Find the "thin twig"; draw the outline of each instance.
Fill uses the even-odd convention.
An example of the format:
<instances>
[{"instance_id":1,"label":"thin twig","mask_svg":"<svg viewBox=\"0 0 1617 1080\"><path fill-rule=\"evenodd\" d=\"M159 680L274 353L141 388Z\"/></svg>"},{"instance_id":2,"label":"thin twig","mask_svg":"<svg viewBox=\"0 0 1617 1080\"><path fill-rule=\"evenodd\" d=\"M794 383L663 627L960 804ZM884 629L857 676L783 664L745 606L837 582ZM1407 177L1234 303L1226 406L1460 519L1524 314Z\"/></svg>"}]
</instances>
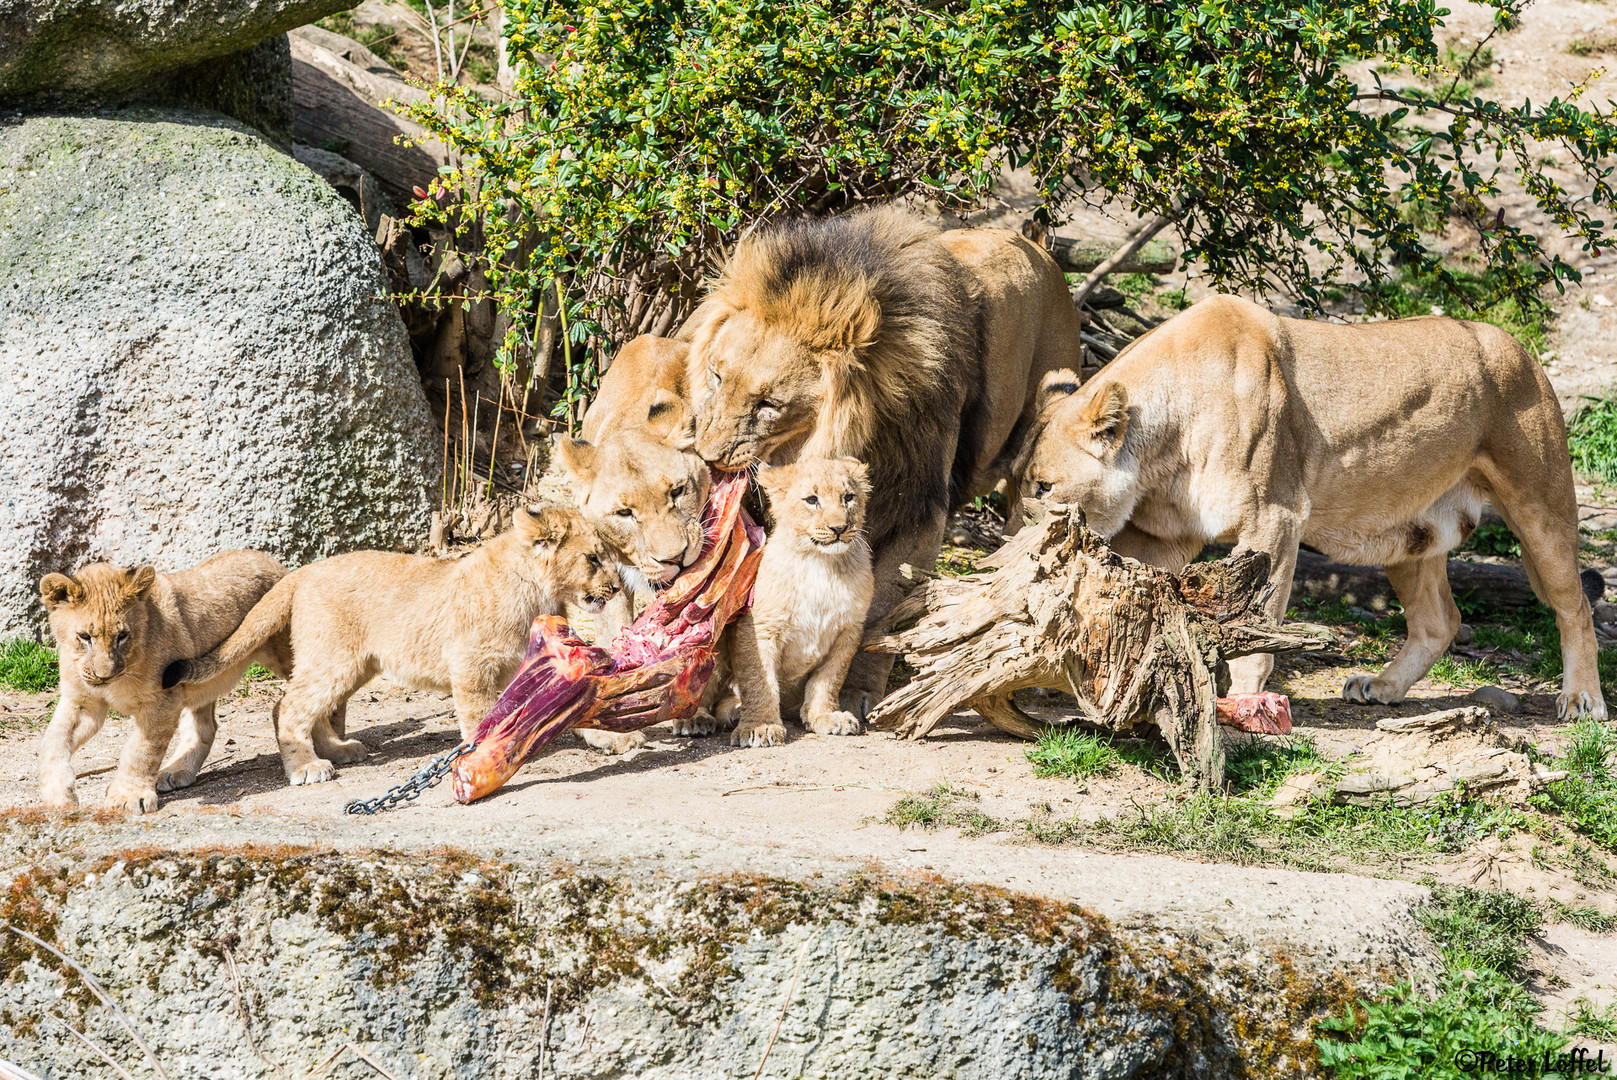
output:
<instances>
[{"instance_id":1,"label":"thin twig","mask_svg":"<svg viewBox=\"0 0 1617 1080\"><path fill-rule=\"evenodd\" d=\"M0 1080L41 1080L37 1075L5 1060L0 1058Z\"/></svg>"},{"instance_id":2,"label":"thin twig","mask_svg":"<svg viewBox=\"0 0 1617 1080\"><path fill-rule=\"evenodd\" d=\"M430 0L424 0L424 2L431 25L431 34L435 55L435 61L439 80L443 80L443 64L438 25Z\"/></svg>"},{"instance_id":3,"label":"thin twig","mask_svg":"<svg viewBox=\"0 0 1617 1080\"><path fill-rule=\"evenodd\" d=\"M141 1037L130 1019L89 971L82 965L55 947L27 932L8 924L4 927L11 932L51 952L75 970L96 995L111 1011L151 1063L158 1076L165 1080L169 1079L159 1060Z\"/></svg>"},{"instance_id":4,"label":"thin twig","mask_svg":"<svg viewBox=\"0 0 1617 1080\"><path fill-rule=\"evenodd\" d=\"M228 946L222 946L222 953L232 984L234 999L249 1045L255 1055L278 1075L281 1073L281 1067L265 1055L257 1045L251 1031L251 1021L246 1007L238 974L231 950Z\"/></svg>"},{"instance_id":5,"label":"thin twig","mask_svg":"<svg viewBox=\"0 0 1617 1080\"><path fill-rule=\"evenodd\" d=\"M1175 219L1159 214L1143 225L1139 231L1092 271L1073 294L1074 307L1081 307L1097 286L1121 264L1133 255L1159 232Z\"/></svg>"},{"instance_id":6,"label":"thin twig","mask_svg":"<svg viewBox=\"0 0 1617 1080\"><path fill-rule=\"evenodd\" d=\"M548 1029L553 987L553 981L547 979L547 991L541 1028L541 1041L537 1074L537 1080L544 1080L544 1075L548 1036Z\"/></svg>"},{"instance_id":7,"label":"thin twig","mask_svg":"<svg viewBox=\"0 0 1617 1080\"><path fill-rule=\"evenodd\" d=\"M318 1065L305 1076L304 1080L314 1080L325 1072L343 1051L346 1047L346 1044L335 1049Z\"/></svg>"},{"instance_id":8,"label":"thin twig","mask_svg":"<svg viewBox=\"0 0 1617 1080\"><path fill-rule=\"evenodd\" d=\"M810 944L814 941L814 936L807 937L799 951L792 979L772 1033L753 1079L757 1080L761 1076L769 1055L776 1040L787 1010L793 997L801 970Z\"/></svg>"},{"instance_id":9,"label":"thin twig","mask_svg":"<svg viewBox=\"0 0 1617 1080\"><path fill-rule=\"evenodd\" d=\"M394 1076L356 1046L349 1042L345 1047L350 1049L367 1064L379 1074L388 1080L398 1080Z\"/></svg>"},{"instance_id":10,"label":"thin twig","mask_svg":"<svg viewBox=\"0 0 1617 1080\"><path fill-rule=\"evenodd\" d=\"M132 1075L103 1049L84 1034L54 1015L44 1011L43 1016L57 1024L82 1042L98 1055L122 1077L126 1080L135 1080Z\"/></svg>"}]
</instances>

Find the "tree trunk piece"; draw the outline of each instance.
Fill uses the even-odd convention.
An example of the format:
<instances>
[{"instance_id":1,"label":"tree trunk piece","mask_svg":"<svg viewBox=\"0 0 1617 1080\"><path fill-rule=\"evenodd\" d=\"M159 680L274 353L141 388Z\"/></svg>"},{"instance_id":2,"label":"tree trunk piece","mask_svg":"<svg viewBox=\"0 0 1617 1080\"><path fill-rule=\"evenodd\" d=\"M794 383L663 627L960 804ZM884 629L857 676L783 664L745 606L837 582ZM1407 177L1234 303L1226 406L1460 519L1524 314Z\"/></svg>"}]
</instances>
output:
<instances>
[{"instance_id":1,"label":"tree trunk piece","mask_svg":"<svg viewBox=\"0 0 1617 1080\"><path fill-rule=\"evenodd\" d=\"M964 578L926 580L873 629L866 650L904 653L918 675L879 703L870 716L871 726L920 739L958 708L971 707L998 728L1027 739L1036 736L1042 724L1013 705L1014 690L1038 686L1070 692L1079 704L1076 722L1115 733L1153 724L1167 740L1187 781L1204 791L1222 786L1224 759L1215 701L1228 684L1227 660L1240 655L1334 648L1334 638L1327 629L1296 624L1276 628L1262 613L1270 589L1268 557L1259 551L1189 567L1179 576L1119 556L1082 524L1081 512L1054 507L980 564L988 572Z\"/></svg>"}]
</instances>

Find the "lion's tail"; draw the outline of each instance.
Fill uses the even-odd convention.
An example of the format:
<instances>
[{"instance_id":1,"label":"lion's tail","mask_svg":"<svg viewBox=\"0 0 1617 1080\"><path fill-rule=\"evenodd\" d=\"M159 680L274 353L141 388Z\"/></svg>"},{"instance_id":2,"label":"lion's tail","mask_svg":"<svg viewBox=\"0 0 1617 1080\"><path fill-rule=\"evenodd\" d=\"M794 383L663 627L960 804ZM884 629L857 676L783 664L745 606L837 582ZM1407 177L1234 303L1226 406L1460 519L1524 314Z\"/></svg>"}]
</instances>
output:
<instances>
[{"instance_id":1,"label":"lion's tail","mask_svg":"<svg viewBox=\"0 0 1617 1080\"><path fill-rule=\"evenodd\" d=\"M295 574L288 574L260 598L235 631L224 641L197 658L174 660L163 669L162 686L166 689L179 684L196 684L210 682L233 668L239 668L271 638L287 627L290 621L296 587Z\"/></svg>"}]
</instances>

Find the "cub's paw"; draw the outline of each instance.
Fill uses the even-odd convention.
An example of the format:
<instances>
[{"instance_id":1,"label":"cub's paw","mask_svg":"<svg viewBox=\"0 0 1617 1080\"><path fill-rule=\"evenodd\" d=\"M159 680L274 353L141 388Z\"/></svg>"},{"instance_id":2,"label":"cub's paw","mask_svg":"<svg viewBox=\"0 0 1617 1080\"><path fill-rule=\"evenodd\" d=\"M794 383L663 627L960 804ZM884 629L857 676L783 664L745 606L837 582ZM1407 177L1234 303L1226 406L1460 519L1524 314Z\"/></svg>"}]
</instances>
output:
<instances>
[{"instance_id":1,"label":"cub's paw","mask_svg":"<svg viewBox=\"0 0 1617 1080\"><path fill-rule=\"evenodd\" d=\"M867 691L845 686L841 691L839 697L839 703L843 712L852 714L859 721L866 719L873 704L872 695Z\"/></svg>"},{"instance_id":2,"label":"cub's paw","mask_svg":"<svg viewBox=\"0 0 1617 1080\"><path fill-rule=\"evenodd\" d=\"M42 783L40 791L40 801L46 809L70 811L78 809L79 803L75 788L70 785L63 786L54 784L46 784Z\"/></svg>"},{"instance_id":3,"label":"cub's paw","mask_svg":"<svg viewBox=\"0 0 1617 1080\"><path fill-rule=\"evenodd\" d=\"M1587 716L1598 722L1606 721L1607 713L1603 699L1597 692L1567 690L1557 697L1557 715L1559 719L1568 720Z\"/></svg>"},{"instance_id":4,"label":"cub's paw","mask_svg":"<svg viewBox=\"0 0 1617 1080\"><path fill-rule=\"evenodd\" d=\"M756 747L780 746L786 743L787 737L784 725L778 722L770 723L744 723L738 725L731 734L729 741L731 746Z\"/></svg>"},{"instance_id":5,"label":"cub's paw","mask_svg":"<svg viewBox=\"0 0 1617 1080\"><path fill-rule=\"evenodd\" d=\"M710 736L718 730L719 725L716 717L705 709L699 709L693 716L683 719L676 719L671 722L673 733L678 736L689 736L693 737Z\"/></svg>"},{"instance_id":6,"label":"cub's paw","mask_svg":"<svg viewBox=\"0 0 1617 1080\"><path fill-rule=\"evenodd\" d=\"M805 726L811 731L817 734L842 736L863 734L863 727L859 718L847 711L826 712L817 716L805 717Z\"/></svg>"},{"instance_id":7,"label":"cub's paw","mask_svg":"<svg viewBox=\"0 0 1617 1080\"><path fill-rule=\"evenodd\" d=\"M646 741L645 735L640 731L621 733L587 729L579 729L578 733L588 745L609 755L621 755L644 745Z\"/></svg>"},{"instance_id":8,"label":"cub's paw","mask_svg":"<svg viewBox=\"0 0 1617 1080\"><path fill-rule=\"evenodd\" d=\"M1349 678L1344 685L1342 695L1345 701L1361 704L1378 704L1389 705L1401 703L1405 695L1397 693L1394 687L1382 680L1365 675L1360 675Z\"/></svg>"},{"instance_id":9,"label":"cub's paw","mask_svg":"<svg viewBox=\"0 0 1617 1080\"><path fill-rule=\"evenodd\" d=\"M156 791L161 794L189 787L196 782L197 774L193 769L178 766L163 770L159 775L156 784Z\"/></svg>"},{"instance_id":10,"label":"cub's paw","mask_svg":"<svg viewBox=\"0 0 1617 1080\"><path fill-rule=\"evenodd\" d=\"M158 796L155 786L147 786L133 785L121 786L115 783L107 792L106 801L108 808L138 814L153 812L158 808Z\"/></svg>"},{"instance_id":11,"label":"cub's paw","mask_svg":"<svg viewBox=\"0 0 1617 1080\"><path fill-rule=\"evenodd\" d=\"M294 786L327 782L336 778L336 771L332 762L319 758L315 758L307 764L287 770L289 783Z\"/></svg>"},{"instance_id":12,"label":"cub's paw","mask_svg":"<svg viewBox=\"0 0 1617 1080\"><path fill-rule=\"evenodd\" d=\"M334 739L318 748L319 753L336 765L352 764L363 761L368 756L368 748L357 739Z\"/></svg>"}]
</instances>

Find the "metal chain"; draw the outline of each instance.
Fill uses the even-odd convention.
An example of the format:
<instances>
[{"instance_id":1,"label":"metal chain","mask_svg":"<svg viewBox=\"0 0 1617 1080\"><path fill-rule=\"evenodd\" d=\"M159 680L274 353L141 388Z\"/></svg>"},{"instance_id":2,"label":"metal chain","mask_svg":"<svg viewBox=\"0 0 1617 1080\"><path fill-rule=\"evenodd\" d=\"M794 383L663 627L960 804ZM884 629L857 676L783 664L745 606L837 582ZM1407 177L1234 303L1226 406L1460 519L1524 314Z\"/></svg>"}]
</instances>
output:
<instances>
[{"instance_id":1,"label":"metal chain","mask_svg":"<svg viewBox=\"0 0 1617 1080\"><path fill-rule=\"evenodd\" d=\"M353 815L368 815L392 808L401 803L415 800L425 791L441 782L460 758L475 749L475 743L462 743L447 754L433 761L406 781L390 789L383 795L370 799L355 799L345 804L343 813Z\"/></svg>"}]
</instances>

